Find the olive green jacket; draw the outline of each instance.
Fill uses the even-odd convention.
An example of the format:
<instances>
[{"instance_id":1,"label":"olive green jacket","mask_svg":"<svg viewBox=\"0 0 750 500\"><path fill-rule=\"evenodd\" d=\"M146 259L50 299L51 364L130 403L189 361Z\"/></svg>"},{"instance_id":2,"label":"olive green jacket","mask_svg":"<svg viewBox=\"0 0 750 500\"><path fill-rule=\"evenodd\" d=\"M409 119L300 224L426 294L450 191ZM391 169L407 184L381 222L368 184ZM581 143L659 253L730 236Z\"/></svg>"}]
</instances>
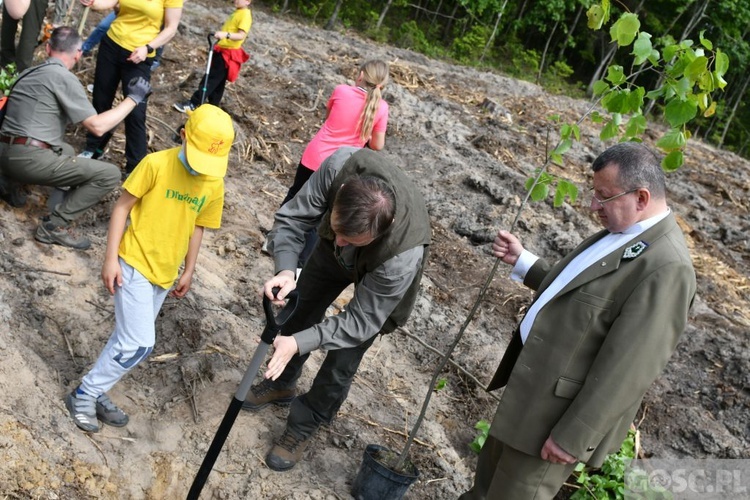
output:
<instances>
[{"instance_id":1,"label":"olive green jacket","mask_svg":"<svg viewBox=\"0 0 750 500\"><path fill-rule=\"evenodd\" d=\"M490 431L492 435L510 446L537 457L549 436L568 453L594 466L600 466L606 454L619 448L647 390L664 368L685 328L689 310L696 292L696 278L684 237L673 216L670 215L578 275L540 310L523 345L516 330L488 390L506 386ZM608 233L603 230L589 238L552 268L540 258L527 273L523 283L535 290L537 298L573 258ZM624 256L626 249L641 241L649 244L638 256Z\"/></svg>"}]
</instances>

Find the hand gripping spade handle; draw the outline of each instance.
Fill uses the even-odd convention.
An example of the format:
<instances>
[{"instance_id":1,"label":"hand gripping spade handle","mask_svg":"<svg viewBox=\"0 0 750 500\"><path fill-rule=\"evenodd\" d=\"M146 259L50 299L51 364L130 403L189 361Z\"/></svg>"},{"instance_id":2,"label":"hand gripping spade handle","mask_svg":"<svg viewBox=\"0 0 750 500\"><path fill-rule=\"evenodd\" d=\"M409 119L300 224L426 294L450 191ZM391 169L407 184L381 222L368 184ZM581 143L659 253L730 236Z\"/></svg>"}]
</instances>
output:
<instances>
[{"instance_id":1,"label":"hand gripping spade handle","mask_svg":"<svg viewBox=\"0 0 750 500\"><path fill-rule=\"evenodd\" d=\"M187 496L187 500L197 500L239 412L250 388L267 354L269 348L283 326L294 313L297 306L298 296L295 289L287 296L288 302L277 316L274 316L274 309L270 299L264 294L263 299L263 305L267 323L261 336L261 341L254 354L249 365L217 431L190 489ZM279 292L280 288L273 288L274 297Z\"/></svg>"}]
</instances>

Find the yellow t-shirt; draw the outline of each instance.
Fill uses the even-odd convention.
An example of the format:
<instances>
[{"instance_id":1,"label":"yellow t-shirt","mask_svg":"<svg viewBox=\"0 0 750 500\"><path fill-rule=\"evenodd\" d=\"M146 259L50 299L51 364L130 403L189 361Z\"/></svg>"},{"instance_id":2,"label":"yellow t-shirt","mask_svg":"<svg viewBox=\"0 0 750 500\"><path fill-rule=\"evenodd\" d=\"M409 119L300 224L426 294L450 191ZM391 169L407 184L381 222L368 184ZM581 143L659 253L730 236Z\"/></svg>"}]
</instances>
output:
<instances>
[{"instance_id":1,"label":"yellow t-shirt","mask_svg":"<svg viewBox=\"0 0 750 500\"><path fill-rule=\"evenodd\" d=\"M231 33L236 33L242 30L245 34L249 33L252 23L252 14L250 8L241 8L234 11L223 25L220 31L225 31ZM220 48L233 49L240 48L245 40L232 40L224 39L219 41L217 45Z\"/></svg>"},{"instance_id":2,"label":"yellow t-shirt","mask_svg":"<svg viewBox=\"0 0 750 500\"><path fill-rule=\"evenodd\" d=\"M147 155L139 164L124 183L123 188L139 199L130 211L130 223L119 246L119 255L152 283L166 289L172 286L179 273L179 268L187 253L189 241L196 225L209 228L220 228L224 198L224 179L202 175L192 176L185 168L178 157L179 147Z\"/></svg>"},{"instance_id":3,"label":"yellow t-shirt","mask_svg":"<svg viewBox=\"0 0 750 500\"><path fill-rule=\"evenodd\" d=\"M119 0L119 11L107 34L114 42L125 49L130 51L148 44L160 33L164 19L164 8L183 8L183 0Z\"/></svg>"}]
</instances>

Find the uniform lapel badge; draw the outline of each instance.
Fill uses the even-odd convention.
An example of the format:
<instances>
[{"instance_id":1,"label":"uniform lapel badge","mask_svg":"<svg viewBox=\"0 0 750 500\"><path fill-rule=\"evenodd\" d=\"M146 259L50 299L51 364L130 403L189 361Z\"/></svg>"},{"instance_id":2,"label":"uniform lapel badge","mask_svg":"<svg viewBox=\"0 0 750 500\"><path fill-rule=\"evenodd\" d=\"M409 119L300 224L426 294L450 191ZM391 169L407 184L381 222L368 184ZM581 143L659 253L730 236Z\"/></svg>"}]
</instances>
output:
<instances>
[{"instance_id":1,"label":"uniform lapel badge","mask_svg":"<svg viewBox=\"0 0 750 500\"><path fill-rule=\"evenodd\" d=\"M626 248L623 254L622 259L633 259L640 255L648 246L647 242L640 241Z\"/></svg>"}]
</instances>

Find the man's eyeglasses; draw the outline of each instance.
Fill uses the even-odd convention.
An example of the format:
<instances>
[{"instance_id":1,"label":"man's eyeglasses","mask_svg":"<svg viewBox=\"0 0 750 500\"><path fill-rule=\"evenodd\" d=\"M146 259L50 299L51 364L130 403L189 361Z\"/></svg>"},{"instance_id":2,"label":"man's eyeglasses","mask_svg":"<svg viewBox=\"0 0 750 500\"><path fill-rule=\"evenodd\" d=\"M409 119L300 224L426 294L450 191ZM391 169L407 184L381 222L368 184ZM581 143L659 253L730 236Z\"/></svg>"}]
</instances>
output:
<instances>
[{"instance_id":1,"label":"man's eyeglasses","mask_svg":"<svg viewBox=\"0 0 750 500\"><path fill-rule=\"evenodd\" d=\"M593 187L591 190L591 195L592 199L596 201L598 204L603 205L613 200L631 193L638 191L641 188L635 188L615 195L604 199L599 199L594 193Z\"/></svg>"}]
</instances>

